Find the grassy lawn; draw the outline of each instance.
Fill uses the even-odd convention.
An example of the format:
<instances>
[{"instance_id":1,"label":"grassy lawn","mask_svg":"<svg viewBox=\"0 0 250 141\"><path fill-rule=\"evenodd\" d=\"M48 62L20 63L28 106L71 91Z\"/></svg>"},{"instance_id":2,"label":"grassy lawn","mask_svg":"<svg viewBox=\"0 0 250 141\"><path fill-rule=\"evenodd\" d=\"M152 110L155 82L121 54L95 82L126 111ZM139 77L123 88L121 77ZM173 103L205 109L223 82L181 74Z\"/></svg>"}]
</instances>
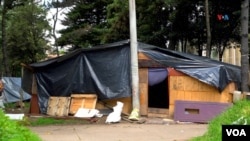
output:
<instances>
[{"instance_id":1,"label":"grassy lawn","mask_svg":"<svg viewBox=\"0 0 250 141\"><path fill-rule=\"evenodd\" d=\"M41 141L41 140L38 135L29 130L26 126L24 126L18 122L16 121L10 120L7 116L3 115L6 114L0 109L0 127L0 141Z\"/></svg>"},{"instance_id":2,"label":"grassy lawn","mask_svg":"<svg viewBox=\"0 0 250 141\"><path fill-rule=\"evenodd\" d=\"M76 124L80 125L78 124L89 124L92 122L88 119L84 119L72 118L64 118L48 117L27 117L27 120L23 120L23 124L29 126L37 126L54 125L63 125Z\"/></svg>"}]
</instances>

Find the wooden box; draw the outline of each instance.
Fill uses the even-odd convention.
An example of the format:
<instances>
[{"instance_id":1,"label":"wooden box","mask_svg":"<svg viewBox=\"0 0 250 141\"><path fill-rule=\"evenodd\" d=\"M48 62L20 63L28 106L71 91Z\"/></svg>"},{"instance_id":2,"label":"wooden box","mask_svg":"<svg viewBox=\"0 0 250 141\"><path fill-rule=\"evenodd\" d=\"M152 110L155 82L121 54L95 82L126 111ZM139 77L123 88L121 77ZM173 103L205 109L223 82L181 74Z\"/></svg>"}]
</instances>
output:
<instances>
[{"instance_id":1,"label":"wooden box","mask_svg":"<svg viewBox=\"0 0 250 141\"><path fill-rule=\"evenodd\" d=\"M69 114L75 114L79 108L95 109L97 101L97 95L95 94L72 94L71 97L70 107Z\"/></svg>"},{"instance_id":2,"label":"wooden box","mask_svg":"<svg viewBox=\"0 0 250 141\"><path fill-rule=\"evenodd\" d=\"M48 102L47 113L48 115L53 116L68 116L69 107L70 103L70 97L50 97Z\"/></svg>"}]
</instances>

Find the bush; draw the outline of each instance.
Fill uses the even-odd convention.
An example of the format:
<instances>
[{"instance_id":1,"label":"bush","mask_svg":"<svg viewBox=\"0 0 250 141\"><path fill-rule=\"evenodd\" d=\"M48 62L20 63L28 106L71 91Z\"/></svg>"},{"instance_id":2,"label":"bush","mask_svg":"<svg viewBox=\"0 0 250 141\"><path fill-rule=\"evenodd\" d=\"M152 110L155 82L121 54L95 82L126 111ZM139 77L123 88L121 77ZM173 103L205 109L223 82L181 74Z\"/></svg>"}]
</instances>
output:
<instances>
[{"instance_id":1,"label":"bush","mask_svg":"<svg viewBox=\"0 0 250 141\"><path fill-rule=\"evenodd\" d=\"M0 141L41 141L41 140L38 135L30 131L27 127L23 126L16 121L8 119L10 118L6 116L5 116L4 112L0 109Z\"/></svg>"}]
</instances>

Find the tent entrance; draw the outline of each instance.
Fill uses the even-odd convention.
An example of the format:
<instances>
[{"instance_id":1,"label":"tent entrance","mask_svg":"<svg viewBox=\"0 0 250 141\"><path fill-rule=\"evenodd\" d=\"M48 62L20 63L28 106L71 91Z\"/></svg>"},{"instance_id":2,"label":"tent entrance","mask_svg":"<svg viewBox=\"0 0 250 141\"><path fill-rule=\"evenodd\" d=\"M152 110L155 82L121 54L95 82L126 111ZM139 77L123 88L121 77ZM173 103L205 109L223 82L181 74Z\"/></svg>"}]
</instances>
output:
<instances>
[{"instance_id":1,"label":"tent entrance","mask_svg":"<svg viewBox=\"0 0 250 141\"><path fill-rule=\"evenodd\" d=\"M148 115L151 114L159 114L167 116L168 115L169 103L168 84L168 79L167 75L168 75L167 69L163 68L160 68L156 69L149 69L149 71L148 76L149 74L148 80L149 84L148 89Z\"/></svg>"}]
</instances>

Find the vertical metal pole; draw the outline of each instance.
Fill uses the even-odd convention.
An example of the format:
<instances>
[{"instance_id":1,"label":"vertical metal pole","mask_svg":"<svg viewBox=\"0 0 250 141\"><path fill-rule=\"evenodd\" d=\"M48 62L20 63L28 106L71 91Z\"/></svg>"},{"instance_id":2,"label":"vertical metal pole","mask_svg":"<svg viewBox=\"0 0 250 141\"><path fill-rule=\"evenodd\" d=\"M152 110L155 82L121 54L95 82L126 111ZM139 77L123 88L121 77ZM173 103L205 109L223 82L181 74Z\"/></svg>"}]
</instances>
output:
<instances>
[{"instance_id":1,"label":"vertical metal pole","mask_svg":"<svg viewBox=\"0 0 250 141\"><path fill-rule=\"evenodd\" d=\"M133 109L129 118L129 119L133 120L137 120L139 119L140 105L139 88L139 84L138 65L138 52L137 45L138 45L137 41L137 37L136 18L136 11L135 0L129 0L129 11L130 29L130 40L131 58L131 68L132 86L132 101Z\"/></svg>"}]
</instances>

